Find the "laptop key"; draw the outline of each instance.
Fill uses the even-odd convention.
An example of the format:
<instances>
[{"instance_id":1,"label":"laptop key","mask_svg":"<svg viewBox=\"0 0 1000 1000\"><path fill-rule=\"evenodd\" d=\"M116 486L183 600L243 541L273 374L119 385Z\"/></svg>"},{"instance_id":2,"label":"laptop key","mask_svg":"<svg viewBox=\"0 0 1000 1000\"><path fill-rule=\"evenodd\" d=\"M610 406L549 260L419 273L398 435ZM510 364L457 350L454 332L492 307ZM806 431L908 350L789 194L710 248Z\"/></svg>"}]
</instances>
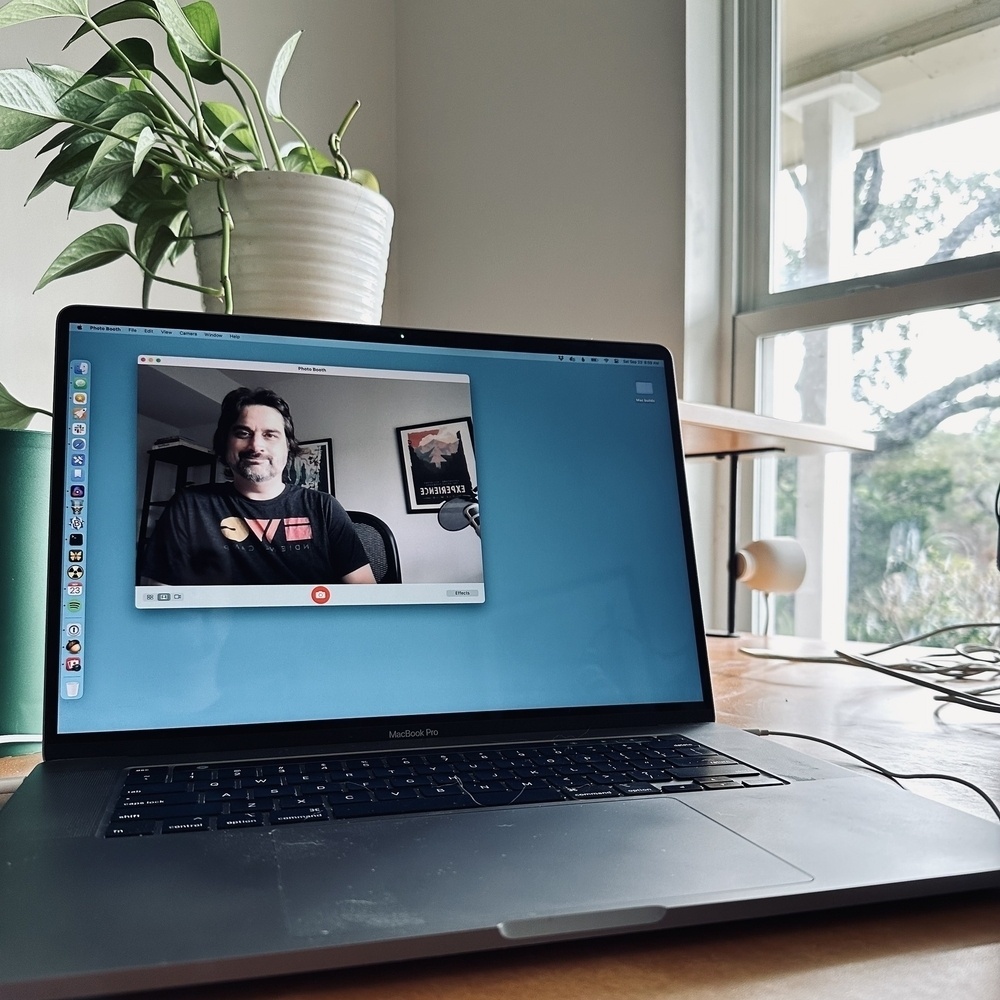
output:
<instances>
[{"instance_id":1,"label":"laptop key","mask_svg":"<svg viewBox=\"0 0 1000 1000\"><path fill-rule=\"evenodd\" d=\"M752 777L761 773L753 768L740 764L733 764L726 766L699 766L671 768L671 773L677 780L692 779L697 780L713 778L744 777Z\"/></svg>"},{"instance_id":2,"label":"laptop key","mask_svg":"<svg viewBox=\"0 0 1000 1000\"><path fill-rule=\"evenodd\" d=\"M163 833L192 832L210 830L210 824L208 818L200 816L181 819L177 819L165 820L163 824Z\"/></svg>"},{"instance_id":3,"label":"laptop key","mask_svg":"<svg viewBox=\"0 0 1000 1000\"><path fill-rule=\"evenodd\" d=\"M517 792L512 804L517 805L522 804L564 801L566 797L553 787L527 786Z\"/></svg>"},{"instance_id":4,"label":"laptop key","mask_svg":"<svg viewBox=\"0 0 1000 1000\"><path fill-rule=\"evenodd\" d=\"M379 801L400 801L418 798L418 792L416 788L396 788L386 789L380 788L375 790L375 799Z\"/></svg>"},{"instance_id":5,"label":"laptop key","mask_svg":"<svg viewBox=\"0 0 1000 1000\"><path fill-rule=\"evenodd\" d=\"M201 816L217 815L223 813L223 802L199 803L190 801L168 805L159 805L144 807L133 807L128 802L121 805L112 819L116 822L122 822L130 820L182 819L196 815Z\"/></svg>"},{"instance_id":6,"label":"laptop key","mask_svg":"<svg viewBox=\"0 0 1000 1000\"><path fill-rule=\"evenodd\" d=\"M129 776L122 787L121 794L126 797L139 797L170 793L177 794L187 794L186 784L181 783L145 781L139 781Z\"/></svg>"},{"instance_id":7,"label":"laptop key","mask_svg":"<svg viewBox=\"0 0 1000 1000\"><path fill-rule=\"evenodd\" d=\"M220 816L217 818L217 829L230 829L244 827L253 827L262 825L262 815L258 813L240 813Z\"/></svg>"},{"instance_id":8,"label":"laptop key","mask_svg":"<svg viewBox=\"0 0 1000 1000\"><path fill-rule=\"evenodd\" d=\"M153 835L156 831L156 822L151 820L139 821L112 822L106 832L105 837L121 837Z\"/></svg>"},{"instance_id":9,"label":"laptop key","mask_svg":"<svg viewBox=\"0 0 1000 1000\"><path fill-rule=\"evenodd\" d=\"M180 805L186 805L197 800L190 793L182 792L178 794L127 794L122 797L122 808L139 810L149 807Z\"/></svg>"},{"instance_id":10,"label":"laptop key","mask_svg":"<svg viewBox=\"0 0 1000 1000\"><path fill-rule=\"evenodd\" d=\"M676 781L666 782L658 785L660 791L664 793L672 793L687 792L703 790L703 786L694 781L686 780L684 781Z\"/></svg>"},{"instance_id":11,"label":"laptop key","mask_svg":"<svg viewBox=\"0 0 1000 1000\"><path fill-rule=\"evenodd\" d=\"M660 790L657 786L647 782L619 782L614 786L624 795L631 795L629 796L652 794L659 794Z\"/></svg>"},{"instance_id":12,"label":"laptop key","mask_svg":"<svg viewBox=\"0 0 1000 1000\"><path fill-rule=\"evenodd\" d=\"M322 821L329 819L329 815L325 809L318 806L310 807L277 809L269 813L269 820L272 826L286 825L296 823Z\"/></svg>"},{"instance_id":13,"label":"laptop key","mask_svg":"<svg viewBox=\"0 0 1000 1000\"><path fill-rule=\"evenodd\" d=\"M634 781L657 782L669 781L673 779L672 772L664 769L647 769L643 770L633 770L629 772L629 775Z\"/></svg>"},{"instance_id":14,"label":"laptop key","mask_svg":"<svg viewBox=\"0 0 1000 1000\"><path fill-rule=\"evenodd\" d=\"M578 787L566 789L568 797L575 800L580 799L613 798L620 794L613 786L599 785L583 785Z\"/></svg>"},{"instance_id":15,"label":"laptop key","mask_svg":"<svg viewBox=\"0 0 1000 1000\"><path fill-rule=\"evenodd\" d=\"M388 801L372 799L368 801L342 802L332 804L331 809L334 817L341 818L403 814L413 812L430 811L430 806L418 799L404 799Z\"/></svg>"},{"instance_id":16,"label":"laptop key","mask_svg":"<svg viewBox=\"0 0 1000 1000\"><path fill-rule=\"evenodd\" d=\"M483 791L470 791L470 795L475 805L480 806L499 806L512 804L518 798L520 793L510 789L505 790Z\"/></svg>"}]
</instances>

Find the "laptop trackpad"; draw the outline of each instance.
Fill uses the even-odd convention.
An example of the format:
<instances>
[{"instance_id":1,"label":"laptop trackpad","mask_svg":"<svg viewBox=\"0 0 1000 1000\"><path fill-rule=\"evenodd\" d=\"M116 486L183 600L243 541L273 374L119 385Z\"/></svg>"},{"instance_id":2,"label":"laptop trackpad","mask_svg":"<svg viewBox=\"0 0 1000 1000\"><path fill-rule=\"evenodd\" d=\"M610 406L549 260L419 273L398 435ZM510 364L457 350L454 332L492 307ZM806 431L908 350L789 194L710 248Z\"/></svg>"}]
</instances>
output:
<instances>
[{"instance_id":1,"label":"laptop trackpad","mask_svg":"<svg viewBox=\"0 0 1000 1000\"><path fill-rule=\"evenodd\" d=\"M290 827L275 838L286 924L290 935L348 941L494 926L509 938L528 939L582 931L601 932L603 914L610 921L606 930L657 923L664 908L693 898L717 899L749 890L812 881L809 875L673 798L659 798L474 811L326 824L298 832Z\"/></svg>"}]
</instances>

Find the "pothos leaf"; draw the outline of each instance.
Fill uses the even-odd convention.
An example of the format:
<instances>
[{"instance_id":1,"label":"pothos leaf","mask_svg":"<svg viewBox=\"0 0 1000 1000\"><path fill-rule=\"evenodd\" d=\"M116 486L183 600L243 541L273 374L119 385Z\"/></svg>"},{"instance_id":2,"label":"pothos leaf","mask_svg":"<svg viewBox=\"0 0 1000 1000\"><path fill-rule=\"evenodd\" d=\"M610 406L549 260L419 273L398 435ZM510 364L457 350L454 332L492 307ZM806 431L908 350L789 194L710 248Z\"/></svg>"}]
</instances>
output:
<instances>
[{"instance_id":1,"label":"pothos leaf","mask_svg":"<svg viewBox=\"0 0 1000 1000\"><path fill-rule=\"evenodd\" d=\"M380 185L375 174L366 169L356 167L352 169L351 178L352 181L377 193L380 193Z\"/></svg>"},{"instance_id":2,"label":"pothos leaf","mask_svg":"<svg viewBox=\"0 0 1000 1000\"><path fill-rule=\"evenodd\" d=\"M37 413L47 412L42 410L23 404L10 394L3 384L0 384L0 428L11 429L21 429L26 427Z\"/></svg>"},{"instance_id":3,"label":"pothos leaf","mask_svg":"<svg viewBox=\"0 0 1000 1000\"><path fill-rule=\"evenodd\" d=\"M10 25L40 19L62 16L70 16L84 18L88 16L86 0L9 0L0 11L0 28Z\"/></svg>"},{"instance_id":4,"label":"pothos leaf","mask_svg":"<svg viewBox=\"0 0 1000 1000\"><path fill-rule=\"evenodd\" d=\"M157 137L151 127L144 127L140 133L136 141L136 146L133 161L133 177L137 176L140 169L145 158L150 151L157 143Z\"/></svg>"},{"instance_id":5,"label":"pothos leaf","mask_svg":"<svg viewBox=\"0 0 1000 1000\"><path fill-rule=\"evenodd\" d=\"M40 135L50 128L55 124L52 119L0 106L0 149L12 149Z\"/></svg>"},{"instance_id":6,"label":"pothos leaf","mask_svg":"<svg viewBox=\"0 0 1000 1000\"><path fill-rule=\"evenodd\" d=\"M204 0L198 0L182 8L183 13L207 50L213 54L212 58L205 62L183 57L177 45L168 36L168 47L172 57L177 65L183 69L182 58L193 78L200 82L211 85L222 83L225 77L222 63L213 57L221 51L221 31L218 16L212 4Z\"/></svg>"},{"instance_id":7,"label":"pothos leaf","mask_svg":"<svg viewBox=\"0 0 1000 1000\"><path fill-rule=\"evenodd\" d=\"M120 150L111 153L104 158L103 162L89 170L85 176L74 189L70 202L70 209L80 211L98 211L113 207L122 199L135 180L132 171L132 154L123 157Z\"/></svg>"},{"instance_id":8,"label":"pothos leaf","mask_svg":"<svg viewBox=\"0 0 1000 1000\"><path fill-rule=\"evenodd\" d=\"M143 113L134 113L125 116L112 126L112 130L116 135L105 137L95 153L88 174L97 169L106 156L125 141L133 139L145 130L150 132L151 120ZM133 164L132 173L134 178L136 172L133 153Z\"/></svg>"},{"instance_id":9,"label":"pothos leaf","mask_svg":"<svg viewBox=\"0 0 1000 1000\"><path fill-rule=\"evenodd\" d=\"M48 268L36 287L36 291L54 280L102 266L130 253L128 233L123 226L113 223L108 223L91 230L72 241L57 257Z\"/></svg>"},{"instance_id":10,"label":"pothos leaf","mask_svg":"<svg viewBox=\"0 0 1000 1000\"><path fill-rule=\"evenodd\" d=\"M0 108L32 115L53 120L61 120L62 116L52 88L48 82L31 69L18 69L0 69Z\"/></svg>"},{"instance_id":11,"label":"pothos leaf","mask_svg":"<svg viewBox=\"0 0 1000 1000\"><path fill-rule=\"evenodd\" d=\"M120 76L131 77L133 73L132 67L141 70L155 70L154 53L151 45L146 39L138 38L122 39L117 45L122 55L114 51L110 51L100 58L86 73L83 77L99 77Z\"/></svg>"},{"instance_id":12,"label":"pothos leaf","mask_svg":"<svg viewBox=\"0 0 1000 1000\"><path fill-rule=\"evenodd\" d=\"M98 135L83 135L74 141L68 144L49 162L26 199L26 203L45 190L54 182L74 186L82 179L92 161L95 148L100 139Z\"/></svg>"},{"instance_id":13,"label":"pothos leaf","mask_svg":"<svg viewBox=\"0 0 1000 1000\"><path fill-rule=\"evenodd\" d=\"M292 148L283 158L287 170L296 172L328 174L337 175L336 167L330 159L314 148L307 149L301 145Z\"/></svg>"},{"instance_id":14,"label":"pothos leaf","mask_svg":"<svg viewBox=\"0 0 1000 1000\"><path fill-rule=\"evenodd\" d=\"M11 149L41 134L63 118L56 101L54 90L48 82L30 69L0 69L0 149Z\"/></svg>"},{"instance_id":15,"label":"pothos leaf","mask_svg":"<svg viewBox=\"0 0 1000 1000\"><path fill-rule=\"evenodd\" d=\"M154 0L163 25L167 33L174 41L186 60L197 63L213 62L217 54L209 50L178 4L175 0Z\"/></svg>"},{"instance_id":16,"label":"pothos leaf","mask_svg":"<svg viewBox=\"0 0 1000 1000\"><path fill-rule=\"evenodd\" d=\"M249 153L255 156L259 155L253 135L243 114L233 106L220 102L203 102L201 106L202 115L208 129L216 138L225 142L227 146L238 151Z\"/></svg>"},{"instance_id":17,"label":"pothos leaf","mask_svg":"<svg viewBox=\"0 0 1000 1000\"><path fill-rule=\"evenodd\" d=\"M281 121L285 121L280 102L280 92L282 81L302 32L299 31L288 39L282 46L277 55L271 71L266 94L265 103L268 113L276 119Z\"/></svg>"},{"instance_id":18,"label":"pothos leaf","mask_svg":"<svg viewBox=\"0 0 1000 1000\"><path fill-rule=\"evenodd\" d=\"M99 26L103 26L127 20L140 19L146 19L159 20L152 0L121 0L123 1L95 13L92 18L93 22ZM67 42L65 48L84 35L93 30L92 26L88 23L84 23Z\"/></svg>"},{"instance_id":19,"label":"pothos leaf","mask_svg":"<svg viewBox=\"0 0 1000 1000\"><path fill-rule=\"evenodd\" d=\"M145 255L142 259L144 264L142 299L143 308L149 308L149 295L159 267L177 242L177 238L173 231L166 225L161 225L156 230L148 247Z\"/></svg>"}]
</instances>

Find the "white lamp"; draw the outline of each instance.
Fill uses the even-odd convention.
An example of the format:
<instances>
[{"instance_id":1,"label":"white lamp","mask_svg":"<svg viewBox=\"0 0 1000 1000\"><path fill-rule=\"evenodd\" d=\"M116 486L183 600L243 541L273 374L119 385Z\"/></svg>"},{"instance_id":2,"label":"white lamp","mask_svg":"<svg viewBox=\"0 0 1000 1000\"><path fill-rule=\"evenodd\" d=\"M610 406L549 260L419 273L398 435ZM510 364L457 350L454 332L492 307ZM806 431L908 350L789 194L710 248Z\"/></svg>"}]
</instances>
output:
<instances>
[{"instance_id":1,"label":"white lamp","mask_svg":"<svg viewBox=\"0 0 1000 1000\"><path fill-rule=\"evenodd\" d=\"M735 561L736 579L752 589L764 593L766 602L770 594L786 594L795 592L802 584L807 568L804 550L798 540L792 537L783 536L774 538L754 540L736 552Z\"/></svg>"}]
</instances>

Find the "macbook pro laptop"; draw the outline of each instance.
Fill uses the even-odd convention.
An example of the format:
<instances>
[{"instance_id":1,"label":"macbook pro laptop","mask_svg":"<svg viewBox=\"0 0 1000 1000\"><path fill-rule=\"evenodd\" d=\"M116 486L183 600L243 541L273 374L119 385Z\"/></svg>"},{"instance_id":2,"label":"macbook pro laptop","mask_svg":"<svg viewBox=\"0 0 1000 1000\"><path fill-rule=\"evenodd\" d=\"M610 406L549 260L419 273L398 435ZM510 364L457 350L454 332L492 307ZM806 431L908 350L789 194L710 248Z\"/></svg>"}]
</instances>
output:
<instances>
[{"instance_id":1,"label":"macbook pro laptop","mask_svg":"<svg viewBox=\"0 0 1000 1000\"><path fill-rule=\"evenodd\" d=\"M0 993L5 997L75 997L381 962L894 899L1000 885L1000 826L715 722L696 578L671 355L657 345L473 334L79 306L62 311L57 326L43 758L0 814Z\"/></svg>"}]
</instances>

